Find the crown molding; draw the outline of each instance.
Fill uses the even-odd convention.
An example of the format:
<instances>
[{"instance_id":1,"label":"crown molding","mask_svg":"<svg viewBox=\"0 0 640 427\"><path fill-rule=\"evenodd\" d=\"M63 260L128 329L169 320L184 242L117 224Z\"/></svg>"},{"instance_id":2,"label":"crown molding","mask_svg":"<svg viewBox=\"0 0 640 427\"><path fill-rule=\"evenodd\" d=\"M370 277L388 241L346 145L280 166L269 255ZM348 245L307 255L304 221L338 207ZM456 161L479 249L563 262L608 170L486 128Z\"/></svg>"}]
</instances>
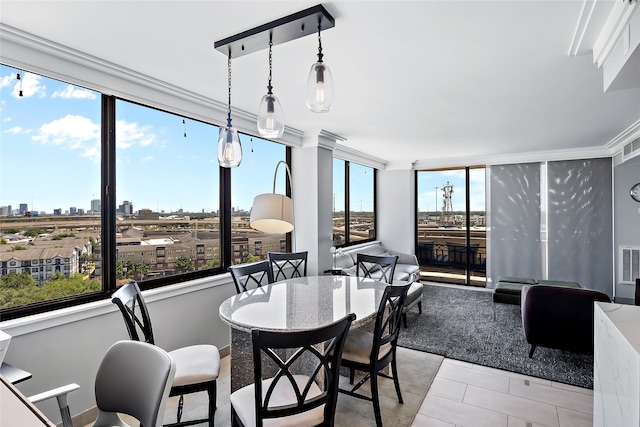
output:
<instances>
[{"instance_id":1,"label":"crown molding","mask_svg":"<svg viewBox=\"0 0 640 427\"><path fill-rule=\"evenodd\" d=\"M352 162L365 166L372 167L378 169L386 169L388 161L374 156L363 153L345 146L337 144L333 152L333 157Z\"/></svg>"},{"instance_id":2,"label":"crown molding","mask_svg":"<svg viewBox=\"0 0 640 427\"><path fill-rule=\"evenodd\" d=\"M638 120L614 138L610 142L605 145L605 147L611 150L614 155L616 155L622 152L625 145L634 140L640 138L640 118Z\"/></svg>"}]
</instances>

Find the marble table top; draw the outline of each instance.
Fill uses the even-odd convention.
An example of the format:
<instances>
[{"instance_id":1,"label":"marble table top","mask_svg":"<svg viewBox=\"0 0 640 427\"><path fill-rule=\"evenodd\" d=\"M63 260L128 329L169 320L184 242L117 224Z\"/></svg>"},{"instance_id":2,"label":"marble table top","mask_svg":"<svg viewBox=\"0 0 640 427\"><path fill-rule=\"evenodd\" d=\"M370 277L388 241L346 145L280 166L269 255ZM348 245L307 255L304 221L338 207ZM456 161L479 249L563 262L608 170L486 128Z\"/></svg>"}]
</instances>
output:
<instances>
[{"instance_id":1,"label":"marble table top","mask_svg":"<svg viewBox=\"0 0 640 427\"><path fill-rule=\"evenodd\" d=\"M225 300L219 309L221 319L235 329L249 331L253 328L272 330L285 330L289 331L310 329L326 325L340 319L350 313L357 315L352 327L357 326L374 317L387 284L382 282L350 276L311 276L285 280L238 294Z\"/></svg>"}]
</instances>

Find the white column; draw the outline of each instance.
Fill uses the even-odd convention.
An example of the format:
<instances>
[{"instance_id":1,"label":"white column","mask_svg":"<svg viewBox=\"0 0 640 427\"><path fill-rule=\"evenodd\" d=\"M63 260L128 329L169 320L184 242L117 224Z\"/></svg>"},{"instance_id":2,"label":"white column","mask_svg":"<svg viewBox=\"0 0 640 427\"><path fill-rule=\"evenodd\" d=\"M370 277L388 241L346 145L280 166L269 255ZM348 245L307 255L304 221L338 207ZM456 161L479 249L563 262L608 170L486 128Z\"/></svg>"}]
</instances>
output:
<instances>
[{"instance_id":1,"label":"white column","mask_svg":"<svg viewBox=\"0 0 640 427\"><path fill-rule=\"evenodd\" d=\"M415 184L414 171L409 169L401 170L377 170L376 216L377 238L388 249L400 252L413 254L415 250L415 217L416 213L415 198Z\"/></svg>"},{"instance_id":2,"label":"white column","mask_svg":"<svg viewBox=\"0 0 640 427\"><path fill-rule=\"evenodd\" d=\"M336 141L323 136L305 136L301 147L292 147L292 172L295 220L295 230L294 234L296 251L308 251L307 274L312 275L321 274L332 267L332 258L329 250L332 245L332 231L333 151Z\"/></svg>"}]
</instances>

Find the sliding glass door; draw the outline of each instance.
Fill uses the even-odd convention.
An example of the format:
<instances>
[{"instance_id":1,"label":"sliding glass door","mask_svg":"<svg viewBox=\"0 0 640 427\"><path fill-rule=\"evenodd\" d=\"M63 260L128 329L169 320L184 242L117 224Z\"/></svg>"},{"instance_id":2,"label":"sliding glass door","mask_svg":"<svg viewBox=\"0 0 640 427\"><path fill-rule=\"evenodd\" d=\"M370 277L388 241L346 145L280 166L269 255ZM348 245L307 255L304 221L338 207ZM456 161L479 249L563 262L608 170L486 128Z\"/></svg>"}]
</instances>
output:
<instances>
[{"instance_id":1,"label":"sliding glass door","mask_svg":"<svg viewBox=\"0 0 640 427\"><path fill-rule=\"evenodd\" d=\"M417 202L416 253L421 269L421 279L442 282L462 284L485 287L486 283L486 271L485 172L484 167L468 167L455 169L416 171Z\"/></svg>"}]
</instances>

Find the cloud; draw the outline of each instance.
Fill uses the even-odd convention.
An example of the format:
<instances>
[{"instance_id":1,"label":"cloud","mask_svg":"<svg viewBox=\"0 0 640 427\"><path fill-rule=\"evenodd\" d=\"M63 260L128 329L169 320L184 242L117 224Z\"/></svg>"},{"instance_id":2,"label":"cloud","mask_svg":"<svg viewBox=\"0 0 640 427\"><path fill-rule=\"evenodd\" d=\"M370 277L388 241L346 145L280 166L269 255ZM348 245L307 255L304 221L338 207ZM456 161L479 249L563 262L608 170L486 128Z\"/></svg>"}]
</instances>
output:
<instances>
[{"instance_id":1,"label":"cloud","mask_svg":"<svg viewBox=\"0 0 640 427\"><path fill-rule=\"evenodd\" d=\"M75 150L79 150L81 156L90 158L95 161L99 159L100 151L100 125L92 122L89 118L81 116L68 114L64 117L45 124L41 125L36 134L32 138L33 141L46 145L55 145L66 149Z\"/></svg>"},{"instance_id":2,"label":"cloud","mask_svg":"<svg viewBox=\"0 0 640 427\"><path fill-rule=\"evenodd\" d=\"M1 78L0 79L0 88L8 87L9 86L16 81L16 77L12 74L11 75L5 76Z\"/></svg>"},{"instance_id":3,"label":"cloud","mask_svg":"<svg viewBox=\"0 0 640 427\"><path fill-rule=\"evenodd\" d=\"M75 87L69 84L65 89L60 91L56 91L52 94L52 98L75 99L95 99L96 95L92 92L88 90L80 88Z\"/></svg>"},{"instance_id":4,"label":"cloud","mask_svg":"<svg viewBox=\"0 0 640 427\"><path fill-rule=\"evenodd\" d=\"M147 163L145 162L150 162L155 157L151 156L149 156L142 158L141 161Z\"/></svg>"},{"instance_id":5,"label":"cloud","mask_svg":"<svg viewBox=\"0 0 640 427\"><path fill-rule=\"evenodd\" d=\"M143 147L151 145L155 143L157 139L156 135L151 132L151 126L139 126L138 123L132 122L127 122L123 120L119 120L116 124L116 141L118 149L127 149L137 144Z\"/></svg>"},{"instance_id":6,"label":"cloud","mask_svg":"<svg viewBox=\"0 0 640 427\"><path fill-rule=\"evenodd\" d=\"M27 129L25 129L19 126L16 126L5 130L4 133L11 134L26 134L31 133L31 130Z\"/></svg>"}]
</instances>

